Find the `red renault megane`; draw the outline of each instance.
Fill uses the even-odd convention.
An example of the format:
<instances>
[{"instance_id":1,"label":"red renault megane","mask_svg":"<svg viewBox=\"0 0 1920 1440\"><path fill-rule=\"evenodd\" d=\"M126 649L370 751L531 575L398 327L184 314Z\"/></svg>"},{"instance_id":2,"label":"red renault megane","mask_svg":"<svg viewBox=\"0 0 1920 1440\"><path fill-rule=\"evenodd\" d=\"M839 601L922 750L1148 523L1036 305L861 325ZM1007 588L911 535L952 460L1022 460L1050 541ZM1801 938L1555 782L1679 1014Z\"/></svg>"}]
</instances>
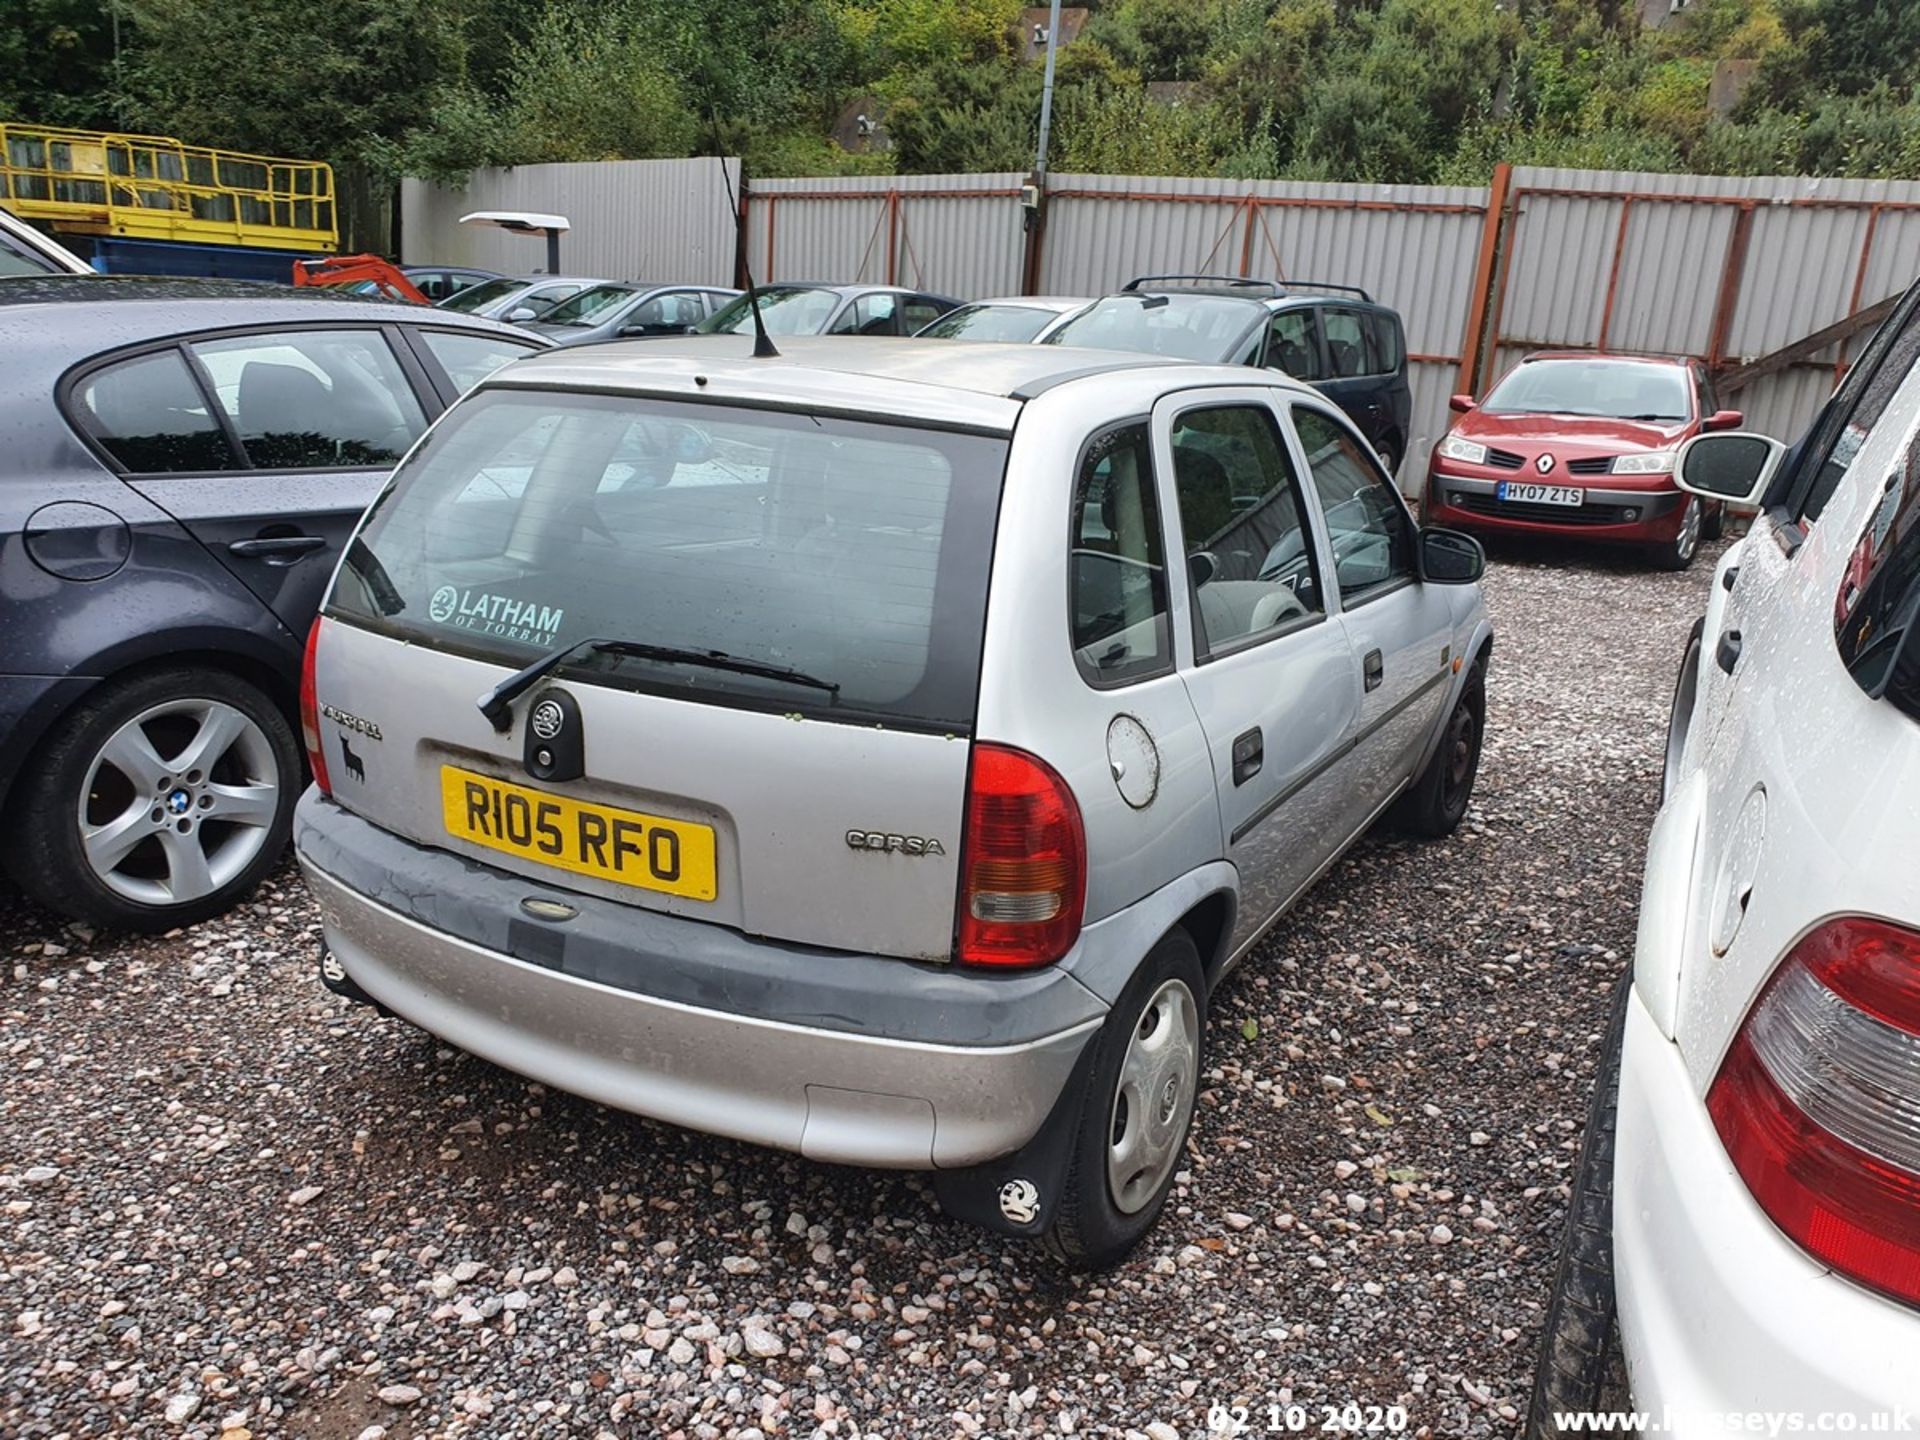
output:
<instances>
[{"instance_id":1,"label":"red renault megane","mask_svg":"<svg viewBox=\"0 0 1920 1440\"><path fill-rule=\"evenodd\" d=\"M1478 405L1468 395L1455 395L1450 404L1463 416L1435 446L1430 458L1427 496L1431 523L1486 534L1574 535L1584 539L1639 545L1661 568L1683 569L1692 563L1702 538L1717 538L1722 520L1720 505L1679 491L1673 479L1674 456L1681 443L1700 431L1738 428L1743 418L1739 411L1718 409L1705 367L1691 359L1564 352L1531 354L1501 379Z\"/></svg>"}]
</instances>

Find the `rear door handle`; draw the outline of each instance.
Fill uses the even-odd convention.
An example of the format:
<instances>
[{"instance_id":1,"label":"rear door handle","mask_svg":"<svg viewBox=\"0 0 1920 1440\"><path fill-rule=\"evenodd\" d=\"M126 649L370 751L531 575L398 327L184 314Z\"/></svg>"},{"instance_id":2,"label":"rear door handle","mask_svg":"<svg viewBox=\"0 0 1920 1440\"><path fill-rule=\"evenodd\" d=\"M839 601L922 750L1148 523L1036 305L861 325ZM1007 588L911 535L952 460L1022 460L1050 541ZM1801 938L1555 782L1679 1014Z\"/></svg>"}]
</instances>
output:
<instances>
[{"instance_id":1,"label":"rear door handle","mask_svg":"<svg viewBox=\"0 0 1920 1440\"><path fill-rule=\"evenodd\" d=\"M1742 647L1742 635L1738 630L1727 630L1720 636L1716 646L1716 662L1725 674L1732 675L1737 665Z\"/></svg>"},{"instance_id":2,"label":"rear door handle","mask_svg":"<svg viewBox=\"0 0 1920 1440\"><path fill-rule=\"evenodd\" d=\"M1367 653L1363 661L1364 689L1370 693L1382 684L1384 676L1383 652L1377 649Z\"/></svg>"},{"instance_id":3,"label":"rear door handle","mask_svg":"<svg viewBox=\"0 0 1920 1440\"><path fill-rule=\"evenodd\" d=\"M1233 782L1236 787L1244 784L1260 771L1263 761L1263 732L1257 727L1243 733L1235 738L1232 748L1232 766Z\"/></svg>"},{"instance_id":4,"label":"rear door handle","mask_svg":"<svg viewBox=\"0 0 1920 1440\"><path fill-rule=\"evenodd\" d=\"M281 558L290 561L326 546L327 542L324 537L309 535L259 537L231 542L227 548L231 554L246 558L276 559Z\"/></svg>"}]
</instances>

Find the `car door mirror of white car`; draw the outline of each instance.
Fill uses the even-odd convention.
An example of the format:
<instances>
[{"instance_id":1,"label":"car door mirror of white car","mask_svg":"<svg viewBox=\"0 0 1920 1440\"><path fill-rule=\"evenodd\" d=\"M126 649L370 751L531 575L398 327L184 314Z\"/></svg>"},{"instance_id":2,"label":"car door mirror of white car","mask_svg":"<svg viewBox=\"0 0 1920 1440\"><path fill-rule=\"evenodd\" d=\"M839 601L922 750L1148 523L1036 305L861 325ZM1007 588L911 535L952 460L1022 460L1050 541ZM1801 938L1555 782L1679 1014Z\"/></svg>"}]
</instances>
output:
<instances>
[{"instance_id":1,"label":"car door mirror of white car","mask_svg":"<svg viewBox=\"0 0 1920 1440\"><path fill-rule=\"evenodd\" d=\"M531 306L521 306L512 310L504 318L509 322L518 323L536 319L539 312Z\"/></svg>"},{"instance_id":2,"label":"car door mirror of white car","mask_svg":"<svg viewBox=\"0 0 1920 1440\"><path fill-rule=\"evenodd\" d=\"M1766 492L1788 448L1771 437L1751 432L1700 433L1686 441L1679 449L1675 464L1676 482L1682 490L1705 497L1741 504L1756 504Z\"/></svg>"},{"instance_id":3,"label":"car door mirror of white car","mask_svg":"<svg viewBox=\"0 0 1920 1440\"><path fill-rule=\"evenodd\" d=\"M1471 584L1481 579L1485 568L1485 555L1479 541L1465 533L1438 527L1421 529L1418 539L1418 565L1420 578L1426 582L1440 584Z\"/></svg>"}]
</instances>

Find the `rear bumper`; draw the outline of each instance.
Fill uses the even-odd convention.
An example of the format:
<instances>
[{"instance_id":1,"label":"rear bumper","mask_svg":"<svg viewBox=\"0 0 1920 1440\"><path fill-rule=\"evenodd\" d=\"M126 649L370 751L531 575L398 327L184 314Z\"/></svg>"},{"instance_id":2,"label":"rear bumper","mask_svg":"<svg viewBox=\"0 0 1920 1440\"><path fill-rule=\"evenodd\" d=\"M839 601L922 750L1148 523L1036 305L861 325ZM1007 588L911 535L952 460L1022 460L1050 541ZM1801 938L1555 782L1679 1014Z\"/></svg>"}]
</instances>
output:
<instances>
[{"instance_id":1,"label":"rear bumper","mask_svg":"<svg viewBox=\"0 0 1920 1440\"><path fill-rule=\"evenodd\" d=\"M1670 541L1678 534L1686 496L1677 490L1635 490L1583 485L1587 499L1581 507L1567 507L1563 515L1546 505L1529 505L1510 512L1497 509L1497 480L1452 475L1436 469L1429 472L1427 491L1429 521L1446 527L1489 534L1572 536L1611 543L1658 543ZM1630 521L1622 517L1626 509L1637 512ZM1545 483L1566 483L1564 479L1550 477Z\"/></svg>"},{"instance_id":2,"label":"rear bumper","mask_svg":"<svg viewBox=\"0 0 1920 1440\"><path fill-rule=\"evenodd\" d=\"M1039 1130L1104 1016L1106 1005L1068 974L980 978L878 957L801 950L544 886L400 840L308 791L296 818L296 847L317 897L331 954L363 991L403 1018L486 1060L615 1108L824 1161L890 1168L947 1168L977 1164L1017 1150ZM562 899L580 912L575 921L552 926L518 918L519 899L531 895ZM446 924L473 914L475 939L421 919L415 900L428 901ZM623 953L611 959L593 939L601 920L618 927ZM376 865L385 884L356 871L360 860ZM488 940L478 925L491 920L499 930ZM1008 1009L1042 1025L1013 1024Z\"/></svg>"},{"instance_id":3,"label":"rear bumper","mask_svg":"<svg viewBox=\"0 0 1920 1440\"><path fill-rule=\"evenodd\" d=\"M1806 1428L1906 1434L1920 1432L1920 1314L1836 1278L1783 1237L1759 1209L1732 1167L1676 1047L1662 1035L1636 989L1629 1003L1619 1100L1614 1199L1615 1270L1620 1329L1637 1409L1667 1415L1675 1436L1725 1434L1705 1417L1734 1412L1800 1412ZM1820 1415L1859 1417L1855 1422L1816 1423ZM1870 1417L1905 1412L1899 1427Z\"/></svg>"}]
</instances>

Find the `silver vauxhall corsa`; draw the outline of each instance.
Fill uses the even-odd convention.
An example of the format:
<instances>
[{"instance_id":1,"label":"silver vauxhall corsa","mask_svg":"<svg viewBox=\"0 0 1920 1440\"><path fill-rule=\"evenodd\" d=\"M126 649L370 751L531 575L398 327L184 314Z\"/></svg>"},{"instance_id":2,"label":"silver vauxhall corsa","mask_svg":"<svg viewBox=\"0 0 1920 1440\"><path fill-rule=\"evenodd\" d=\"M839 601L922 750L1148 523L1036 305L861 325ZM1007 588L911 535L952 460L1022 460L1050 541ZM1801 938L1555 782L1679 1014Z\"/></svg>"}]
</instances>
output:
<instances>
[{"instance_id":1,"label":"silver vauxhall corsa","mask_svg":"<svg viewBox=\"0 0 1920 1440\"><path fill-rule=\"evenodd\" d=\"M560 350L498 371L445 417L400 467L351 544L308 645L302 715L315 781L296 813L297 850L324 912L327 981L500 1065L615 1107L832 1162L931 1170L948 1211L1046 1243L1076 1266L1113 1264L1149 1229L1169 1192L1196 1101L1208 993L1298 895L1385 811L1428 836L1458 824L1477 770L1491 632L1478 594L1478 544L1415 525L1372 453L1333 404L1284 376L1050 347L788 338L780 358L751 359L746 338Z\"/></svg>"}]
</instances>

